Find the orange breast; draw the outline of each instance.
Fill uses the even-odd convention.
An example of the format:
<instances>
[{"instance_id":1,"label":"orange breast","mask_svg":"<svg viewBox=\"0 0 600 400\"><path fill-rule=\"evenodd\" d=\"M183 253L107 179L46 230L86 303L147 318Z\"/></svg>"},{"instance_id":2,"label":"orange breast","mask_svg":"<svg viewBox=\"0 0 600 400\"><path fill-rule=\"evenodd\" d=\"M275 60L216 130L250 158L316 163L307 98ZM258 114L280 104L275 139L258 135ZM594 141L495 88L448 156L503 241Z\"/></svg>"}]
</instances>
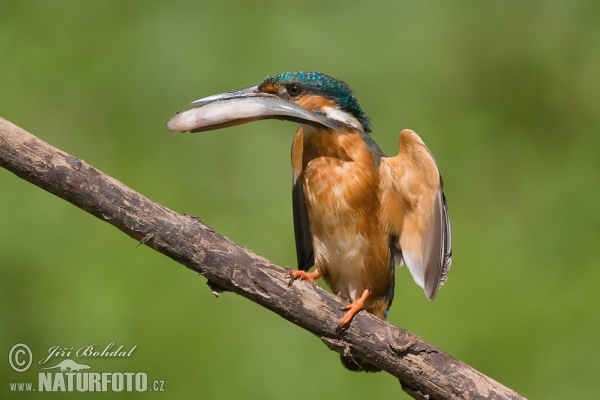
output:
<instances>
[{"instance_id":1,"label":"orange breast","mask_svg":"<svg viewBox=\"0 0 600 400\"><path fill-rule=\"evenodd\" d=\"M320 130L307 126L297 134L292 152L295 176L301 160L305 198L308 212L315 257L315 264L334 293L350 301L356 300L366 288L373 294L365 305L366 309L381 317L384 311L375 310L377 301L386 294L393 279L393 270L390 266L390 255L388 234L382 228L378 217L380 205L378 197L379 176L374 156L367 148L360 133L351 131L343 133ZM297 148L302 143L302 152Z\"/></svg>"}]
</instances>

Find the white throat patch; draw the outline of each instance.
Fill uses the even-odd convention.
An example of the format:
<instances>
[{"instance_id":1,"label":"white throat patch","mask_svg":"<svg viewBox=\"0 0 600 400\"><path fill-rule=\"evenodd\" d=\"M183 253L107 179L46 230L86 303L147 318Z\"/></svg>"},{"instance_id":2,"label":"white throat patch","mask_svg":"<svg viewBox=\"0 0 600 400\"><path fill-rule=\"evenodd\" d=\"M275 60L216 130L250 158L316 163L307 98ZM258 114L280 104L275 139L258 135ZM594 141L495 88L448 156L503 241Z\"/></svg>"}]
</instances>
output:
<instances>
[{"instance_id":1,"label":"white throat patch","mask_svg":"<svg viewBox=\"0 0 600 400\"><path fill-rule=\"evenodd\" d=\"M327 117L341 122L345 124L349 125L357 129L363 130L363 128L359 121L352 115L338 108L329 107L328 106L323 107L323 111L326 113Z\"/></svg>"}]
</instances>

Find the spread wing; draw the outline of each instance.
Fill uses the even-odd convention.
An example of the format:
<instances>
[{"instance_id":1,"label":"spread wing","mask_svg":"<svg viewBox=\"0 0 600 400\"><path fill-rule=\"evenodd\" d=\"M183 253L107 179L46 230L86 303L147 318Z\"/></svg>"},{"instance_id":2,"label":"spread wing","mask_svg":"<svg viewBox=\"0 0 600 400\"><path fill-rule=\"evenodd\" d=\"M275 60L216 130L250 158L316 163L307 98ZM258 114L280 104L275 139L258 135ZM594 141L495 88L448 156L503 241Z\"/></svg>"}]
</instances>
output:
<instances>
[{"instance_id":1,"label":"spread wing","mask_svg":"<svg viewBox=\"0 0 600 400\"><path fill-rule=\"evenodd\" d=\"M419 136L411 130L403 130L400 135L400 150L398 156L381 158L380 168L380 187L382 210L382 219L390 233L392 250L397 264L401 265L403 259L406 263L416 283L423 288L428 299L433 300L436 296L439 288L446 281L451 262L451 230L447 204L443 190L443 183L435 160Z\"/></svg>"},{"instance_id":2,"label":"spread wing","mask_svg":"<svg viewBox=\"0 0 600 400\"><path fill-rule=\"evenodd\" d=\"M303 132L301 127L297 132L293 142L292 151L293 183L292 197L293 203L293 216L298 268L307 272L314 264L314 254L311 236L309 226L308 212L306 206L303 190L302 157L303 141Z\"/></svg>"}]
</instances>

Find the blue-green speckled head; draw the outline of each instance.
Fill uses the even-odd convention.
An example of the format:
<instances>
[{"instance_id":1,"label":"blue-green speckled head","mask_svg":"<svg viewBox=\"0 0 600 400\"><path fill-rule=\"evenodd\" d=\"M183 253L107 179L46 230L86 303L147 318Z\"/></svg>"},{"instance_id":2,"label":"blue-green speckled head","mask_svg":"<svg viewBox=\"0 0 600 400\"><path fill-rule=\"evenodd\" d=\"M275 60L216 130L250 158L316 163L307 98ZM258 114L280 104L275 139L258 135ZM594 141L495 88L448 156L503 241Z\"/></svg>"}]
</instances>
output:
<instances>
[{"instance_id":1,"label":"blue-green speckled head","mask_svg":"<svg viewBox=\"0 0 600 400\"><path fill-rule=\"evenodd\" d=\"M333 100L343 110L353 115L361 124L365 132L371 132L371 122L361 108L348 85L341 81L321 73L315 72L288 72L280 74L266 77L261 85L287 85L293 83L299 83L308 93L321 96L325 98Z\"/></svg>"}]
</instances>

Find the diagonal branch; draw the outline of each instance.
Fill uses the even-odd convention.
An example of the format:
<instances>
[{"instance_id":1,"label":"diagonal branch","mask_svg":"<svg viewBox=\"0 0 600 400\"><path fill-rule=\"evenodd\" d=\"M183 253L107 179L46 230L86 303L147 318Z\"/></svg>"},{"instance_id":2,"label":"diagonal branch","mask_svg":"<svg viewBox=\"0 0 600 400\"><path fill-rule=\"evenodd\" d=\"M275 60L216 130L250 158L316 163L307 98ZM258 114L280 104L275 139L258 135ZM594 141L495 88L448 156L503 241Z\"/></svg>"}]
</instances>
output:
<instances>
[{"instance_id":1,"label":"diagonal branch","mask_svg":"<svg viewBox=\"0 0 600 400\"><path fill-rule=\"evenodd\" d=\"M356 315L347 331L339 334L335 330L343 312L338 309L345 305L344 301L322 289L305 282L297 282L288 289L284 270L265 259L239 246L220 235L196 217L181 215L154 202L80 160L51 146L0 117L0 165L22 178L48 191L114 226L133 238L206 277L212 287L233 291L271 310L286 319L318 336L329 348L340 353L361 358L377 366L398 378L404 390L415 398L522 399L518 394L410 333L364 312Z\"/></svg>"}]
</instances>

